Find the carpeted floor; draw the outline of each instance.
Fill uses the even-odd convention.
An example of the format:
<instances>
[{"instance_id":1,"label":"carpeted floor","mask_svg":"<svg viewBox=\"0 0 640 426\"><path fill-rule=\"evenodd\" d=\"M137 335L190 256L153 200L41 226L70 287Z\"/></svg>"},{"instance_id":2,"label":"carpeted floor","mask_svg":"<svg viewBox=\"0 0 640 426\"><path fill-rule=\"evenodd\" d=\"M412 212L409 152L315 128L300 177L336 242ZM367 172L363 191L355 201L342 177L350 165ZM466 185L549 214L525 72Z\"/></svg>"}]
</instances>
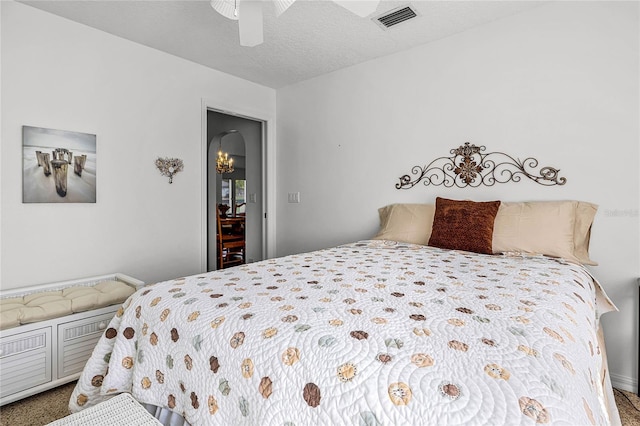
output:
<instances>
[{"instance_id":1,"label":"carpeted floor","mask_svg":"<svg viewBox=\"0 0 640 426\"><path fill-rule=\"evenodd\" d=\"M622 391L614 388L614 393L617 405L620 413L621 421L623 426L640 426L640 397L632 392Z\"/></svg>"},{"instance_id":2,"label":"carpeted floor","mask_svg":"<svg viewBox=\"0 0 640 426\"><path fill-rule=\"evenodd\" d=\"M68 415L68 401L75 385L75 381L68 384L16 402L0 407L0 426L41 426ZM633 393L614 389L615 395L623 426L640 426L640 398Z\"/></svg>"},{"instance_id":3,"label":"carpeted floor","mask_svg":"<svg viewBox=\"0 0 640 426\"><path fill-rule=\"evenodd\" d=\"M0 426L41 426L63 417L69 414L68 403L72 392L76 384L75 381L67 384L15 402L4 406L0 408Z\"/></svg>"}]
</instances>

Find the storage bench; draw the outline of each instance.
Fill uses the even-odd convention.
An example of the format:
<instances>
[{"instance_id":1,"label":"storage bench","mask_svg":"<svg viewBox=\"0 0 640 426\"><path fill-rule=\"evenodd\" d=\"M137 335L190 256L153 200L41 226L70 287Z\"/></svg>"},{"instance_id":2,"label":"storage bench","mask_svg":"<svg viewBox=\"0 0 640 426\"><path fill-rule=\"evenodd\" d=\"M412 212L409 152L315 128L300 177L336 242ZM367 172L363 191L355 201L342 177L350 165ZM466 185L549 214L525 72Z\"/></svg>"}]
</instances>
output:
<instances>
[{"instance_id":1,"label":"storage bench","mask_svg":"<svg viewBox=\"0 0 640 426\"><path fill-rule=\"evenodd\" d=\"M71 306L71 302L58 295L74 291L81 296L72 301L85 308L93 300L102 298L102 294L93 297L89 288L111 281L128 285L134 291L144 286L143 282L123 274L113 274L10 290L0 292L0 298L6 303L7 299L18 300L22 298L26 301L39 297L44 297L45 302L49 302L47 315L51 316L52 306L54 312L60 312L62 316L31 323L23 324L0 330L0 406L32 395L77 379L103 331L121 306L121 302L107 306L75 313L66 314L64 307ZM39 307L35 308L29 302L20 317L29 317L28 321L37 320L37 316L47 310ZM14 309L16 304L4 304L5 308L4 317L8 316L9 306Z\"/></svg>"},{"instance_id":2,"label":"storage bench","mask_svg":"<svg viewBox=\"0 0 640 426\"><path fill-rule=\"evenodd\" d=\"M139 426L163 426L160 422L131 396L128 392L120 394L89 408L70 415L51 423L46 426L111 426L116 425Z\"/></svg>"}]
</instances>

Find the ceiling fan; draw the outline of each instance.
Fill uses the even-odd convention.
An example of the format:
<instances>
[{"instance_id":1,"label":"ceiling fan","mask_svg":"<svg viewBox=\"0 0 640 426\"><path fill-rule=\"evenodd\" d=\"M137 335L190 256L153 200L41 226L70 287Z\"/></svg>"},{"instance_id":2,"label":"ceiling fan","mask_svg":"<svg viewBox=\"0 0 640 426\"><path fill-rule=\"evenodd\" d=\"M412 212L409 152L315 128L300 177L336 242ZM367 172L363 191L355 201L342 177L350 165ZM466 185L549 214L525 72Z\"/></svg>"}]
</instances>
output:
<instances>
[{"instance_id":1,"label":"ceiling fan","mask_svg":"<svg viewBox=\"0 0 640 426\"><path fill-rule=\"evenodd\" d=\"M272 0L268 1L258 0L211 0L210 3L212 8L226 18L239 21L239 27L240 45L250 47L258 45L263 42L263 28L262 7L263 3L273 3L276 9L276 16L279 16L287 10L296 0ZM365 17L376 10L379 0L331 0L335 3L361 17Z\"/></svg>"}]
</instances>

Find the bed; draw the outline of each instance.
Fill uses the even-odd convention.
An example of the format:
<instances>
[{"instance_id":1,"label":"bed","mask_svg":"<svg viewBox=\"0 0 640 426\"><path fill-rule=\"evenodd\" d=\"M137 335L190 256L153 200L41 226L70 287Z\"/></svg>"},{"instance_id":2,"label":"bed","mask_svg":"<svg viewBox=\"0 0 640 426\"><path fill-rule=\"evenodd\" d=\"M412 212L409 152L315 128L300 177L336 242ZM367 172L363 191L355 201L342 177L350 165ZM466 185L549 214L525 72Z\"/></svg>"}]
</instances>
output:
<instances>
[{"instance_id":1,"label":"bed","mask_svg":"<svg viewBox=\"0 0 640 426\"><path fill-rule=\"evenodd\" d=\"M95 349L71 397L70 408L75 412L122 392L130 392L137 401L176 413L193 425L273 425L348 424L364 425L573 424L620 424L613 399L599 320L601 315L616 308L583 264L560 257L504 250L497 254L438 247L389 238L394 208L380 211L383 224L378 237L309 253L298 254L172 280L145 287L130 297L113 319ZM504 224L493 214L497 228L491 230L491 246L496 246L495 235ZM434 234L441 223L437 208L430 224ZM578 202L573 202L572 228L576 229Z\"/></svg>"}]
</instances>

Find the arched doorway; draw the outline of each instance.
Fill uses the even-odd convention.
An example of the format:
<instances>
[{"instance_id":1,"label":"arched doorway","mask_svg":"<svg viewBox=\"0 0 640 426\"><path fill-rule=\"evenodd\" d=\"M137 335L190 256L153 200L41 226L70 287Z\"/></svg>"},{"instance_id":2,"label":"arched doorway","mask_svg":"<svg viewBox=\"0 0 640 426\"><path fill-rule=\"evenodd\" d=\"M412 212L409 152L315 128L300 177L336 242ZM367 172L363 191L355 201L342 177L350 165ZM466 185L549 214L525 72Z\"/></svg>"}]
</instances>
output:
<instances>
[{"instance_id":1,"label":"arched doorway","mask_svg":"<svg viewBox=\"0 0 640 426\"><path fill-rule=\"evenodd\" d=\"M209 150L217 151L215 163L216 179L215 183L217 208L216 215L216 248L217 254L216 269L222 269L246 263L247 259L245 224L246 218L246 144L241 132L233 129L216 134L211 140Z\"/></svg>"},{"instance_id":2,"label":"arched doorway","mask_svg":"<svg viewBox=\"0 0 640 426\"><path fill-rule=\"evenodd\" d=\"M248 263L263 259L263 228L264 216L263 209L262 156L263 122L216 111L208 110L207 115L207 190L207 271L216 269L218 258L217 237L217 226L218 204L225 204L229 206L228 215L232 217L243 217L235 221L243 221L245 240L245 259ZM229 157L233 158L234 173L216 173L216 160L220 147Z\"/></svg>"}]
</instances>

